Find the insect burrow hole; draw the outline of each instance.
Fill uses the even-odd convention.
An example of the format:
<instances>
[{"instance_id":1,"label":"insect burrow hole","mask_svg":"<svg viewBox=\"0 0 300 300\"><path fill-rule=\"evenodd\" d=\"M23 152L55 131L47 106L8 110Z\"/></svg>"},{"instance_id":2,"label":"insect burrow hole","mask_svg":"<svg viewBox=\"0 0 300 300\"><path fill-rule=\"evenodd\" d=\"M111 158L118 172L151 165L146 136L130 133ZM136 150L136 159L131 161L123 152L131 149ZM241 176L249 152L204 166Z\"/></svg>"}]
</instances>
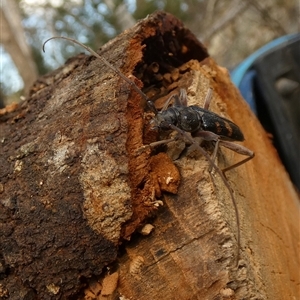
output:
<instances>
[{"instance_id":1,"label":"insect burrow hole","mask_svg":"<svg viewBox=\"0 0 300 300\"><path fill-rule=\"evenodd\" d=\"M158 110L162 108L164 103L172 92L180 88L185 88L189 86L190 82L188 74L190 70L186 63L193 59L200 61L204 60L208 55L207 51L197 39L192 35L188 29L180 27L176 27L171 31L167 31L162 34L160 33L145 39L142 44L143 48L143 57L136 67L133 75L142 81L144 86L142 90L155 105Z\"/></svg>"}]
</instances>

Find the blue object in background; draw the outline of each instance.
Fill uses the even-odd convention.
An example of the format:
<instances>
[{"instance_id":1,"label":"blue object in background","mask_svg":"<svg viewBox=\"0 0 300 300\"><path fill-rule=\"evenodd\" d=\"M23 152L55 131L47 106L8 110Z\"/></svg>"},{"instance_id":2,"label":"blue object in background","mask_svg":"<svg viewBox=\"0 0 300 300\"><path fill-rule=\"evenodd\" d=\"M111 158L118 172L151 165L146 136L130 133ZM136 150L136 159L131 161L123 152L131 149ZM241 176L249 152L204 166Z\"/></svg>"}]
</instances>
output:
<instances>
[{"instance_id":1,"label":"blue object in background","mask_svg":"<svg viewBox=\"0 0 300 300\"><path fill-rule=\"evenodd\" d=\"M264 46L252 54L234 69L231 73L231 78L234 83L239 89L242 95L259 119L266 130L273 135L274 144L278 151L280 156L296 187L300 190L300 34L293 34L278 38Z\"/></svg>"}]
</instances>

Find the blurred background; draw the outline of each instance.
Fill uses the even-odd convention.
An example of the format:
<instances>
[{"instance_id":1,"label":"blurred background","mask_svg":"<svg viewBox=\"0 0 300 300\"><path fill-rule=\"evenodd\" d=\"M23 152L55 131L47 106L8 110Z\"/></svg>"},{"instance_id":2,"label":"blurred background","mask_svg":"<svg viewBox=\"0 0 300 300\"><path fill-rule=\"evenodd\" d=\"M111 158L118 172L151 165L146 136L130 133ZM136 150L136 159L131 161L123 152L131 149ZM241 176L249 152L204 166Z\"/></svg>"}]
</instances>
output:
<instances>
[{"instance_id":1,"label":"blurred background","mask_svg":"<svg viewBox=\"0 0 300 300\"><path fill-rule=\"evenodd\" d=\"M1 64L0 93L0 102L2 106L13 101L18 102L21 96L25 96L33 82L40 76L62 65L68 57L75 55L79 51L74 46L63 43L56 43L55 47L50 47L46 53L42 53L42 43L51 36L61 35L74 38L96 49L126 29L134 25L136 21L145 17L156 10L163 10L173 14L183 21L188 28L207 46L210 54L221 65L231 69L254 51L275 38L300 31L299 19L300 11L300 2L296 0L244 0L151 0L18 0L1 0L1 29L0 33L1 51L0 60Z\"/></svg>"}]
</instances>

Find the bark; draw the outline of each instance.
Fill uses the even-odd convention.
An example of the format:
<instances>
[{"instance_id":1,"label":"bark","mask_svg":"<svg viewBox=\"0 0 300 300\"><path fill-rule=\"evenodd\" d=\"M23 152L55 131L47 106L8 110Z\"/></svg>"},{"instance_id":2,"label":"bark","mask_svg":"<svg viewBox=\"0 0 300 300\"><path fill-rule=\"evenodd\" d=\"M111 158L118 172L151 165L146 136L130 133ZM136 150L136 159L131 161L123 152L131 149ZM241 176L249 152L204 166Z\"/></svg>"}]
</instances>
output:
<instances>
[{"instance_id":1,"label":"bark","mask_svg":"<svg viewBox=\"0 0 300 300\"><path fill-rule=\"evenodd\" d=\"M189 97L188 104L202 105L209 86L214 90L211 110L233 121L241 127L247 140L243 144L257 153L253 160L229 172L227 177L237 202L241 221L241 243L239 264L236 268L237 232L236 217L228 191L217 173L209 174L207 161L194 150L182 151L180 141L152 151L147 148L141 152L141 147L159 138L149 125L152 116L146 108L142 98L99 60L82 54L68 60L64 66L52 73L40 78L33 86L30 97L20 105L2 110L0 118L1 146L0 150L1 260L1 296L9 295L10 299L68 299L72 297L90 299L112 299L117 296L132 299L289 299L297 296L299 259L297 247L299 212L297 195L268 137L229 79L228 72L215 64L204 47L182 23L169 14L159 12L150 16L103 47L99 53L132 79L150 95L154 96L157 108L172 93L186 87ZM231 151L221 148L216 162L221 168L239 160L241 156ZM154 226L154 231L148 226L141 230L148 221Z\"/></svg>"}]
</instances>

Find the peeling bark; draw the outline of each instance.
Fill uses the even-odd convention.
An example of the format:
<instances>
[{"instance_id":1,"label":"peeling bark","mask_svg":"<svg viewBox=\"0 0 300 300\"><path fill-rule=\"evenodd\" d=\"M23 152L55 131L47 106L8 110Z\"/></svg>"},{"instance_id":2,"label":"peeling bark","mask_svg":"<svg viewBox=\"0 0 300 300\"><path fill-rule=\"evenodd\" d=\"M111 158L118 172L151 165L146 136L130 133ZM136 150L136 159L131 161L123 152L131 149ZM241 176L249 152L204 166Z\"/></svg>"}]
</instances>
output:
<instances>
[{"instance_id":1,"label":"peeling bark","mask_svg":"<svg viewBox=\"0 0 300 300\"><path fill-rule=\"evenodd\" d=\"M86 285L85 296L91 299L120 296L131 299L292 299L297 293L299 259L297 245L299 213L296 193L267 136L229 79L228 73L213 62L204 47L182 23L169 14L159 12L152 15L104 46L99 52L127 76L134 75L135 82L160 106L169 95L181 88L187 88L190 104L202 105L208 88L213 87L214 93L211 110L234 121L242 128L247 140L244 144L257 153L254 160L228 173L228 179L237 201L241 218L241 258L238 268L235 267L236 241L236 218L228 192L218 175L209 175L207 161L196 152L177 149L179 158L173 162L166 153L174 157L175 143L152 151L139 151L142 146L158 139L157 133L150 129L151 114L147 111L140 95L133 91L115 74L95 58L81 54L67 61L65 65L52 73L40 78L33 87L29 98L14 109L2 110L0 116L1 145L0 152L1 247L0 260L1 295L5 298L5 293L12 299L63 299L78 298ZM239 155L228 150L221 149L217 163L221 168L239 160ZM156 228L149 236L144 237L136 233L149 219ZM159 200L165 205L158 208ZM121 249L119 244L128 240Z\"/></svg>"}]
</instances>

